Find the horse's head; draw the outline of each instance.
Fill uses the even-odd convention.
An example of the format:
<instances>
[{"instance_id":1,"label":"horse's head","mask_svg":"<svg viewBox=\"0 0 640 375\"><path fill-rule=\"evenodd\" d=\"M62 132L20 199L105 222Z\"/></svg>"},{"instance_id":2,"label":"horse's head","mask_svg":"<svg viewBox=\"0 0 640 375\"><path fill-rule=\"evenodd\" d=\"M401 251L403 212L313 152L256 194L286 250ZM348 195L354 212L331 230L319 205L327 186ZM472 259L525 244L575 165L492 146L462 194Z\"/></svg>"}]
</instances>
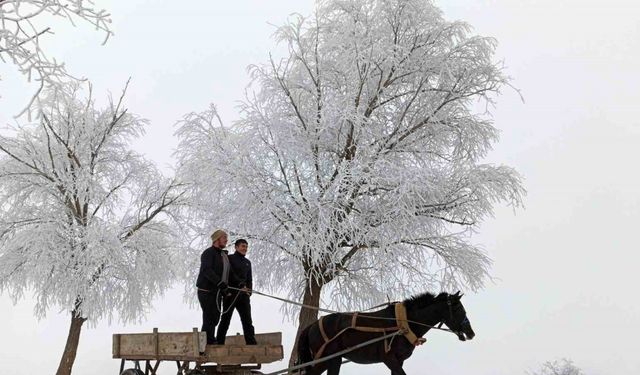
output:
<instances>
[{"instance_id":1,"label":"horse's head","mask_svg":"<svg viewBox=\"0 0 640 375\"><path fill-rule=\"evenodd\" d=\"M446 296L446 307L443 314L443 321L446 326L457 334L460 341L472 340L475 334L467 317L466 311L461 301L462 296L459 291L455 294Z\"/></svg>"}]
</instances>

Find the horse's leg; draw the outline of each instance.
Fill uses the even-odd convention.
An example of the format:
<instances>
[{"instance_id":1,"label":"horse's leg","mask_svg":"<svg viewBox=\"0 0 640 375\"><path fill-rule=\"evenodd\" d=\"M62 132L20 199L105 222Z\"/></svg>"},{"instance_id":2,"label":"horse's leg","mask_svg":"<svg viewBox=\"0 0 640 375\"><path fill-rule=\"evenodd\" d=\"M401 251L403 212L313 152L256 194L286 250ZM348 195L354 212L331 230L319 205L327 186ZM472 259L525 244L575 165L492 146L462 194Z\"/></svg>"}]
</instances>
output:
<instances>
[{"instance_id":1,"label":"horse's leg","mask_svg":"<svg viewBox=\"0 0 640 375\"><path fill-rule=\"evenodd\" d=\"M306 368L304 372L304 375L319 375L321 374L328 369L328 363L330 362L326 361L328 362L322 362L310 367Z\"/></svg>"},{"instance_id":2,"label":"horse's leg","mask_svg":"<svg viewBox=\"0 0 640 375\"><path fill-rule=\"evenodd\" d=\"M406 375L402 367L403 363L404 362L400 360L394 356L385 356L383 362L391 371L391 375Z\"/></svg>"},{"instance_id":3,"label":"horse's leg","mask_svg":"<svg viewBox=\"0 0 640 375\"><path fill-rule=\"evenodd\" d=\"M324 371L328 371L326 375L339 375L340 369L342 362L342 357L337 357L339 358L334 358L325 362L318 363L310 368L306 368L304 375L321 375Z\"/></svg>"},{"instance_id":4,"label":"horse's leg","mask_svg":"<svg viewBox=\"0 0 640 375\"><path fill-rule=\"evenodd\" d=\"M342 363L342 359L341 357L337 357L327 362L328 370L327 375L339 375L340 369Z\"/></svg>"}]
</instances>

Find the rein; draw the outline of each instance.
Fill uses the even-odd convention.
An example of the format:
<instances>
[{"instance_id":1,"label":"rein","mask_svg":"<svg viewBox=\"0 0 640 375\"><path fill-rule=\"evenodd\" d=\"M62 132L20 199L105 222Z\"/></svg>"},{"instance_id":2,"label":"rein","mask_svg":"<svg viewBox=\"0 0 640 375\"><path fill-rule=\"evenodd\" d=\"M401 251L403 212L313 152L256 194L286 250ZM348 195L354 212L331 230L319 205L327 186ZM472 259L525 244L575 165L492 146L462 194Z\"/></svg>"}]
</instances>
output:
<instances>
[{"instance_id":1,"label":"rein","mask_svg":"<svg viewBox=\"0 0 640 375\"><path fill-rule=\"evenodd\" d=\"M235 297L229 306L228 309L224 310L223 307L223 301L225 297L220 295L220 290L218 290L216 294L216 306L217 310L221 313L221 315L228 313L229 311L233 309L240 294L240 292L236 293ZM237 289L235 288L229 288L232 289Z\"/></svg>"},{"instance_id":2,"label":"rein","mask_svg":"<svg viewBox=\"0 0 640 375\"><path fill-rule=\"evenodd\" d=\"M324 312L332 314L356 314L354 313L337 311L308 305L287 299L254 290L248 290L252 293L281 301L287 303L310 309ZM442 328L442 322L435 326L407 319L407 322L424 327L449 332L458 335L458 332L447 328ZM366 316L367 319L373 319L391 321L396 321L396 318L378 317ZM378 305L365 310L365 311L380 307L390 305L394 303L386 303L384 304ZM451 302L448 298L447 301L449 305L450 318L452 319L453 317ZM228 289L241 291L241 289L229 286Z\"/></svg>"}]
</instances>

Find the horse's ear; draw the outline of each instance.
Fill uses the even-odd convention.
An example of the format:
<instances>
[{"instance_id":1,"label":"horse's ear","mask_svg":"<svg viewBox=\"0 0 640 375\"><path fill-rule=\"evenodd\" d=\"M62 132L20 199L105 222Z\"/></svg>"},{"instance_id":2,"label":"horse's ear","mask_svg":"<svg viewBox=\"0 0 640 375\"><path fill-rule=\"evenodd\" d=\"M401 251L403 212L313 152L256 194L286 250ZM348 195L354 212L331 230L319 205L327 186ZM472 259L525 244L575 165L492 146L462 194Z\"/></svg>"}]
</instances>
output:
<instances>
[{"instance_id":1,"label":"horse's ear","mask_svg":"<svg viewBox=\"0 0 640 375\"><path fill-rule=\"evenodd\" d=\"M461 291L457 291L454 295L456 297L461 297L460 292Z\"/></svg>"}]
</instances>

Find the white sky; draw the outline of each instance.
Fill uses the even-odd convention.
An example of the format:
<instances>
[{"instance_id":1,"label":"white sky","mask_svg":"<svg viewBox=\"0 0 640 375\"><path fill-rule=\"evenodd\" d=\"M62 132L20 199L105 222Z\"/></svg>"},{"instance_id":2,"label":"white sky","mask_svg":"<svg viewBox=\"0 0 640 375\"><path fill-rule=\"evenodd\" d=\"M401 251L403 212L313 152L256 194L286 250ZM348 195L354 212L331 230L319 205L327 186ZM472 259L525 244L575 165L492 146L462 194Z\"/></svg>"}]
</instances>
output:
<instances>
[{"instance_id":1,"label":"white sky","mask_svg":"<svg viewBox=\"0 0 640 375\"><path fill-rule=\"evenodd\" d=\"M588 374L640 374L640 362L635 341L640 330L640 301L631 285L639 285L637 233L640 220L640 178L636 164L640 159L640 94L640 3L629 0L592 1L528 0L437 0L447 18L469 21L479 34L496 37L499 42L497 57L503 60L526 100L523 104L515 92L507 89L493 112L502 136L489 160L513 166L526 177L526 209L515 212L498 207L495 218L486 222L478 238L493 259L495 281L478 294L467 293L464 301L478 338L463 344L452 336L434 332L404 365L408 374L520 375L547 360L568 356ZM109 90L117 94L129 76L133 78L127 102L130 110L152 120L146 136L137 145L157 162L168 165L175 144L173 124L189 111L205 109L209 102L217 103L228 123L235 118L235 100L240 99L248 81L245 66L266 60L269 52L282 53L270 37L274 24L281 24L292 11L308 15L313 8L312 0L259 1L255 0L181 2L152 0L95 1L113 13L115 36L104 46L100 46L102 36L83 26L60 25L48 46L55 56L65 61L71 73L92 79L98 97ZM6 295L0 295L0 374L53 373L57 367L68 329L68 317L53 311L41 322L32 317L34 301L28 297L14 306ZM181 285L156 303L142 324L125 326L103 322L94 328L84 328L74 374L118 375L119 361L111 359L111 334L118 332L187 330L200 325L200 310L183 303ZM5 64L0 65L0 125L10 122L32 92L23 79ZM285 351L290 351L295 327L280 319L279 304L253 297L254 322L258 331L283 331ZM345 365L343 374L388 374L385 367ZM162 365L160 374L175 374L174 363ZM242 331L236 316L230 332ZM284 368L284 362L266 368Z\"/></svg>"}]
</instances>

